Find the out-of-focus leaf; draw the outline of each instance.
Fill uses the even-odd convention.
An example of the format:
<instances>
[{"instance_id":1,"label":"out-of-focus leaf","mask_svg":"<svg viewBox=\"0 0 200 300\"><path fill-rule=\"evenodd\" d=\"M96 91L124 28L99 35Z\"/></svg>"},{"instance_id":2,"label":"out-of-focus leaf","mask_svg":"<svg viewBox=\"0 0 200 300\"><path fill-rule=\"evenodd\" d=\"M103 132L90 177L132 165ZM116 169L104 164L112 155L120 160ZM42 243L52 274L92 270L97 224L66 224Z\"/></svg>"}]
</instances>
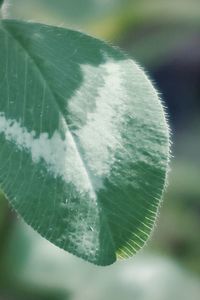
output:
<instances>
[{"instance_id":1,"label":"out-of-focus leaf","mask_svg":"<svg viewBox=\"0 0 200 300\"><path fill-rule=\"evenodd\" d=\"M187 300L191 298L193 300L198 300L200 291L199 278L182 268L174 261L168 258L157 255L148 254L145 250L136 257L125 262L119 262L106 268L106 270L76 259L72 256L55 247L40 237L23 223L16 224L14 233L11 240L10 247L7 252L8 256L7 258L13 271L13 277L21 287L35 287L38 291L42 288L48 288L53 292L55 289L64 291L65 290L72 292L70 299L77 300L84 299L91 300L103 300L101 299L119 300L123 299L128 300L136 299L145 300L174 300L178 299ZM26 254L22 256L20 252L24 252L27 244ZM16 265L16 261L20 258L21 262Z\"/></svg>"},{"instance_id":2,"label":"out-of-focus leaf","mask_svg":"<svg viewBox=\"0 0 200 300\"><path fill-rule=\"evenodd\" d=\"M4 1L5 0L0 0L0 7L1 7Z\"/></svg>"},{"instance_id":3,"label":"out-of-focus leaf","mask_svg":"<svg viewBox=\"0 0 200 300\"><path fill-rule=\"evenodd\" d=\"M47 21L47 18L54 23L58 21L59 22L63 22L66 24L70 24L73 26L82 26L90 24L97 20L102 21L102 18L105 18L112 14L114 14L132 1L128 0L111 0L107 1L91 0L73 0L75 1L67 0L60 0L56 1L52 0L12 0L10 10L12 17L18 17L27 19L32 18L38 21Z\"/></svg>"}]
</instances>

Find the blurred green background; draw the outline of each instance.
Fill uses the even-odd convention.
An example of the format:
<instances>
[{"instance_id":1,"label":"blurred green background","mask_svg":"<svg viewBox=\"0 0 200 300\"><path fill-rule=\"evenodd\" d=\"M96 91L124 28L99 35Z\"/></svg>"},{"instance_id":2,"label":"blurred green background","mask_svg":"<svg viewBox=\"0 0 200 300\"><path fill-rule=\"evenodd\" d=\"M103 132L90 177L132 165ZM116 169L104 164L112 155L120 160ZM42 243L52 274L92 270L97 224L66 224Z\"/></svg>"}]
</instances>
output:
<instances>
[{"instance_id":1,"label":"blurred green background","mask_svg":"<svg viewBox=\"0 0 200 300\"><path fill-rule=\"evenodd\" d=\"M167 112L172 131L172 158L169 184L154 233L144 249L137 255L127 261L118 262L114 265L104 268L93 266L55 247L41 237L21 221L9 207L4 197L0 193L0 300L22 299L95 300L170 300L200 300L200 160L200 0L176 0L170 1L160 0L11 0L6 12L7 17L38 21L77 29L108 41L124 50L143 66L160 92Z\"/></svg>"}]
</instances>

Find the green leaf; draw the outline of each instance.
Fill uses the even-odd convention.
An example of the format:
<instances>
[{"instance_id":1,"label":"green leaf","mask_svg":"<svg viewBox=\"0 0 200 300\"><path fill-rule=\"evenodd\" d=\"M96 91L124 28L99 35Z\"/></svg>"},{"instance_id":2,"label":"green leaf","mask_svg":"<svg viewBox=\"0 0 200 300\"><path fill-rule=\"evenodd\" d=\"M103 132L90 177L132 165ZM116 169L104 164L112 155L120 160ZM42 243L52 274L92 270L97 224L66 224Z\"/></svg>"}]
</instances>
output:
<instances>
[{"instance_id":1,"label":"green leaf","mask_svg":"<svg viewBox=\"0 0 200 300\"><path fill-rule=\"evenodd\" d=\"M4 1L5 0L0 0L0 9L2 5Z\"/></svg>"},{"instance_id":2,"label":"green leaf","mask_svg":"<svg viewBox=\"0 0 200 300\"><path fill-rule=\"evenodd\" d=\"M112 263L118 258L125 258L131 256L144 245L154 225L165 181L169 155L169 133L161 103L155 90L142 70L130 59L118 50L96 39L74 31L46 25L12 20L2 20L0 26L0 185L12 206L22 217L31 226L44 237L56 245L86 260L99 265L107 265Z\"/></svg>"}]
</instances>

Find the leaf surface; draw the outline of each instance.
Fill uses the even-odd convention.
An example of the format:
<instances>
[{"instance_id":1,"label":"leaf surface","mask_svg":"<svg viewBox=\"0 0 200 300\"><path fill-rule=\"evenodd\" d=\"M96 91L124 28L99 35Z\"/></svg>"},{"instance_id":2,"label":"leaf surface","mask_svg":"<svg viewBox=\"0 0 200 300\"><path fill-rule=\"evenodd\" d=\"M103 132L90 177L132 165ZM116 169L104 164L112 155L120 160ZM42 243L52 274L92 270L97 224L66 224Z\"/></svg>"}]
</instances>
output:
<instances>
[{"instance_id":1,"label":"leaf surface","mask_svg":"<svg viewBox=\"0 0 200 300\"><path fill-rule=\"evenodd\" d=\"M44 237L56 245L86 260L99 265L107 265L112 263L118 258L125 258L131 256L144 245L153 227L165 182L169 153L169 134L162 105L154 88L142 70L130 59L118 50L99 40L71 30L40 24L10 20L3 20L0 24L0 186L14 208L26 222Z\"/></svg>"}]
</instances>

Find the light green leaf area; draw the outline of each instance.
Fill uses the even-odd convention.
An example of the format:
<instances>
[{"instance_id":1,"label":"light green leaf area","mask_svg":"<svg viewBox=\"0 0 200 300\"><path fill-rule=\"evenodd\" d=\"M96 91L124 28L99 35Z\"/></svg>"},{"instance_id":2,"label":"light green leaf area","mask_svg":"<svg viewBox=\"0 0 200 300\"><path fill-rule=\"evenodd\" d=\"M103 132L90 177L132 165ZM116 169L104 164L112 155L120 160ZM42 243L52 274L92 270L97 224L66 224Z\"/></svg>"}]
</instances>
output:
<instances>
[{"instance_id":1,"label":"light green leaf area","mask_svg":"<svg viewBox=\"0 0 200 300\"><path fill-rule=\"evenodd\" d=\"M144 245L154 225L165 182L169 153L169 133L161 103L155 90L143 71L130 59L118 50L96 39L75 31L33 23L10 20L3 20L0 24L0 187L9 200L12 206L25 221L44 237L56 245L86 260L99 265L107 265L112 263L118 258L129 258Z\"/></svg>"}]
</instances>

